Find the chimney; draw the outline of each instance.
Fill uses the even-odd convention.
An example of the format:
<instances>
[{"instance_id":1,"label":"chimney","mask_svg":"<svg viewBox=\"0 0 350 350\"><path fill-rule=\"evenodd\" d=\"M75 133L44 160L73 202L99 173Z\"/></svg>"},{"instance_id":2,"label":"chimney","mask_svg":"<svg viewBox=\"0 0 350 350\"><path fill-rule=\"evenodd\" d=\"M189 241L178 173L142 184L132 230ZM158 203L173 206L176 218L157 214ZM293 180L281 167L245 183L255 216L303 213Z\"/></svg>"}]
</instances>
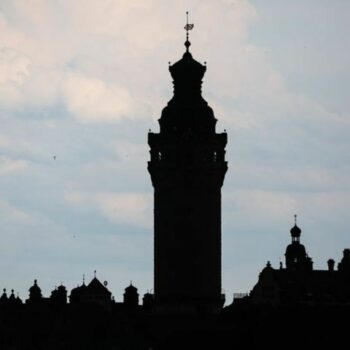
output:
<instances>
[{"instance_id":1,"label":"chimney","mask_svg":"<svg viewBox=\"0 0 350 350\"><path fill-rule=\"evenodd\" d=\"M330 271L334 271L335 262L334 259L329 259L327 262L328 266L328 270Z\"/></svg>"}]
</instances>

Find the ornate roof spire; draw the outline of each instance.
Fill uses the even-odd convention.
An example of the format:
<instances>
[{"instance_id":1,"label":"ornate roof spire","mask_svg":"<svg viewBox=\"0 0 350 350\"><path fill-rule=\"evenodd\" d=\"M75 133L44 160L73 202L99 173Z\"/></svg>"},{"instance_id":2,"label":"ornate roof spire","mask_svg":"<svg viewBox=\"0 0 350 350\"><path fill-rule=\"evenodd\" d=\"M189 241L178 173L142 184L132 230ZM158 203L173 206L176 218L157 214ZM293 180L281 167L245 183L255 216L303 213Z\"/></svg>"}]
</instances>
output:
<instances>
[{"instance_id":1,"label":"ornate roof spire","mask_svg":"<svg viewBox=\"0 0 350 350\"><path fill-rule=\"evenodd\" d=\"M190 104L202 104L207 105L201 95L201 89L202 79L206 70L206 66L205 66L193 59L192 55L189 51L190 42L189 41L189 30L193 30L194 24L188 23L188 12L186 12L187 18L187 22L185 26L186 34L186 43L185 41L186 50L181 59L172 65L169 65L169 70L173 79L174 87L174 98L168 103L173 104L178 104L180 100L183 105L185 103Z\"/></svg>"},{"instance_id":2,"label":"ornate roof spire","mask_svg":"<svg viewBox=\"0 0 350 350\"><path fill-rule=\"evenodd\" d=\"M295 223L294 227L292 227L290 231L292 238L292 242L299 242L300 236L302 231L301 230L297 225L297 216L295 213L294 218Z\"/></svg>"},{"instance_id":3,"label":"ornate roof spire","mask_svg":"<svg viewBox=\"0 0 350 350\"><path fill-rule=\"evenodd\" d=\"M186 52L189 52L189 47L191 44L189 40L189 30L192 30L194 26L194 24L189 24L188 21L188 10L186 13L186 24L184 28L186 31L186 40L185 42Z\"/></svg>"}]
</instances>

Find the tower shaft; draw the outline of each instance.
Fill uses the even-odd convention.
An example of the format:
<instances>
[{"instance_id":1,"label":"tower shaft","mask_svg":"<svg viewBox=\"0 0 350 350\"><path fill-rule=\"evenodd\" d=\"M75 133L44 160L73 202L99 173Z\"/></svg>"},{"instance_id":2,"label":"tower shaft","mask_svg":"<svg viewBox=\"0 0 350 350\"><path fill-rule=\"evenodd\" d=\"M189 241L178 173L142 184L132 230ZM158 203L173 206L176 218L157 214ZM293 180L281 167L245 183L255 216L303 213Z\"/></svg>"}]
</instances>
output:
<instances>
[{"instance_id":1,"label":"tower shaft","mask_svg":"<svg viewBox=\"0 0 350 350\"><path fill-rule=\"evenodd\" d=\"M159 133L149 133L148 138L151 157L148 166L154 188L154 288L156 305L181 309L190 307L206 309L217 309L223 304L221 293L221 190L228 164L225 160L226 133L217 134L215 130L216 121L213 112L201 95L201 83L206 67L193 59L187 50L181 60L169 67L174 83L174 95L162 112Z\"/></svg>"}]
</instances>

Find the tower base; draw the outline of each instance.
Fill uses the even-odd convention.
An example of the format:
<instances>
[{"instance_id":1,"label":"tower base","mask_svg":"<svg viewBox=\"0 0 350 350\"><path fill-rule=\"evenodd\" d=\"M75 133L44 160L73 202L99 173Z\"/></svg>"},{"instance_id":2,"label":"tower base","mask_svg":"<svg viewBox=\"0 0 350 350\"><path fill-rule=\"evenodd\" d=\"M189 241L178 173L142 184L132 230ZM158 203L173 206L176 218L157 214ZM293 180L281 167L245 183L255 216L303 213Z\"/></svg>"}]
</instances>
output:
<instances>
[{"instance_id":1,"label":"tower base","mask_svg":"<svg viewBox=\"0 0 350 350\"><path fill-rule=\"evenodd\" d=\"M161 296L155 297L154 312L158 314L179 315L189 315L201 317L206 317L206 316L219 314L221 311L225 302L225 295L221 294L220 298L214 297L209 298L187 297L176 297L166 296L168 297Z\"/></svg>"}]
</instances>

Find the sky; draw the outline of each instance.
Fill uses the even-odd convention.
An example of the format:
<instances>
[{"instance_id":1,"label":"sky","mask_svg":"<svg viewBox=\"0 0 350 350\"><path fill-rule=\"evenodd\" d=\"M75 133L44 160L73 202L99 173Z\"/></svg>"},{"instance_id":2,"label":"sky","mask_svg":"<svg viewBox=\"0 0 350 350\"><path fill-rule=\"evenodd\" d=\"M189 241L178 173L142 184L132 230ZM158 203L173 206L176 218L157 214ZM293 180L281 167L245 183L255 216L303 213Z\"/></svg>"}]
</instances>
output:
<instances>
[{"instance_id":1,"label":"sky","mask_svg":"<svg viewBox=\"0 0 350 350\"><path fill-rule=\"evenodd\" d=\"M199 1L139 0L0 0L0 288L15 289L23 300L28 297L28 290L36 277L45 297L62 282L69 290L81 283L83 274L90 280L96 269L99 280L106 281L116 300L120 302L125 287L131 282L137 286L141 295L153 288L153 190L147 168L148 154L147 135L149 129L156 132L161 111L172 96L172 84L167 64L180 59L184 51L186 11L190 11L190 22L195 23L190 35L192 55L200 62L208 62L203 84L203 95L213 109L218 120L217 132L228 131L227 157L229 168L222 191L223 288L228 305L232 300L232 292L250 292L268 259L275 268L284 260L285 247L290 241L289 229L294 225L294 214L298 214L298 224L303 231L301 238L317 269L326 269L326 259L341 260L343 249L349 247L350 169L350 66L350 25L348 19L350 4L347 0L269 0L203 0Z\"/></svg>"}]
</instances>

